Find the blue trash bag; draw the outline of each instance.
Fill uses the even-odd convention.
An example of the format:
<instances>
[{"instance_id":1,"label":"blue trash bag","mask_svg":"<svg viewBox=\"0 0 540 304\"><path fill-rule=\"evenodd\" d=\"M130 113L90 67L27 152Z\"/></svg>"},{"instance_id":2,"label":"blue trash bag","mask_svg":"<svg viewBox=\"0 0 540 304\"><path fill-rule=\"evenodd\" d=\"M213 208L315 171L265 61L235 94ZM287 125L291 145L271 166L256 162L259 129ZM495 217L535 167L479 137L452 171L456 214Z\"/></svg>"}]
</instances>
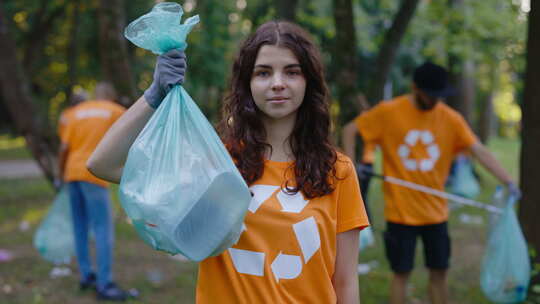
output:
<instances>
[{"instance_id":1,"label":"blue trash bag","mask_svg":"<svg viewBox=\"0 0 540 304\"><path fill-rule=\"evenodd\" d=\"M55 264L68 264L75 252L74 243L74 236L70 200L67 185L64 185L56 196L52 205L49 209L46 216L37 229L33 240L34 246L45 260L49 261Z\"/></svg>"},{"instance_id":2,"label":"blue trash bag","mask_svg":"<svg viewBox=\"0 0 540 304\"><path fill-rule=\"evenodd\" d=\"M469 158L463 155L456 156L454 167L455 166L453 173L450 178L448 183L447 190L452 193L458 195L468 198L472 199L476 197L480 192L480 186L476 178L473 173L473 169L472 164Z\"/></svg>"},{"instance_id":3,"label":"blue trash bag","mask_svg":"<svg viewBox=\"0 0 540 304\"><path fill-rule=\"evenodd\" d=\"M370 226L361 230L359 236L359 247L360 251L362 251L367 248L372 246L375 244L375 240L372 228Z\"/></svg>"},{"instance_id":4,"label":"blue trash bag","mask_svg":"<svg viewBox=\"0 0 540 304\"><path fill-rule=\"evenodd\" d=\"M142 239L155 249L174 254L180 253L195 262L219 254L238 241L244 217L251 199L249 189L214 129L201 112L187 92L178 84L168 94L141 132L130 149L123 173L119 190L121 203ZM182 12L181 6L175 3L161 3L156 5L150 13L141 17L127 27L126 37L139 46L157 53L165 52L170 48L186 48L185 36L198 21L198 16L190 18L183 25L179 25Z\"/></svg>"},{"instance_id":5,"label":"blue trash bag","mask_svg":"<svg viewBox=\"0 0 540 304\"><path fill-rule=\"evenodd\" d=\"M531 272L531 267L528 252L527 245L514 210L514 205L517 199L513 197L508 197L504 208L502 214L491 218L491 225L485 253L482 264L480 280L482 290L488 299L497 303L517 303L525 300L527 293ZM501 187L496 192L495 197L495 201L504 199Z\"/></svg>"}]
</instances>

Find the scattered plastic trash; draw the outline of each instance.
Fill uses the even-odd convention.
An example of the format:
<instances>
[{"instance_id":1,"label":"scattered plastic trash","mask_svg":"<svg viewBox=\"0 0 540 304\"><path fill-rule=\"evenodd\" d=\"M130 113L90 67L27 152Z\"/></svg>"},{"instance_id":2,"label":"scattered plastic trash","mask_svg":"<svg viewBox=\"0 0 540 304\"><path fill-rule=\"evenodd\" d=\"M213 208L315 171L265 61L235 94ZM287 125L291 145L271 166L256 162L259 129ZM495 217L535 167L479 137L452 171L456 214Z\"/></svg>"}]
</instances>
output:
<instances>
[{"instance_id":1,"label":"scattered plastic trash","mask_svg":"<svg viewBox=\"0 0 540 304\"><path fill-rule=\"evenodd\" d=\"M465 224L482 225L484 222L484 218L483 220L482 216L476 215L472 215L464 213L463 213L459 215L459 218L460 222Z\"/></svg>"},{"instance_id":2,"label":"scattered plastic trash","mask_svg":"<svg viewBox=\"0 0 540 304\"><path fill-rule=\"evenodd\" d=\"M28 221L24 220L19 223L19 229L21 232L25 232L29 230L30 228L30 223Z\"/></svg>"},{"instance_id":3,"label":"scattered plastic trash","mask_svg":"<svg viewBox=\"0 0 540 304\"><path fill-rule=\"evenodd\" d=\"M4 284L6 285L3 285L2 290L5 294L11 294L13 290L12 286L8 284Z\"/></svg>"},{"instance_id":4,"label":"scattered plastic trash","mask_svg":"<svg viewBox=\"0 0 540 304\"><path fill-rule=\"evenodd\" d=\"M72 273L71 269L67 267L64 267L56 266L50 271L49 276L50 278L54 279L62 277L70 276Z\"/></svg>"},{"instance_id":5,"label":"scattered plastic trash","mask_svg":"<svg viewBox=\"0 0 540 304\"><path fill-rule=\"evenodd\" d=\"M372 227L370 226L371 227L367 227L360 231L359 238L359 247L360 251L361 251L369 247L374 246L375 242L375 239L373 233Z\"/></svg>"},{"instance_id":6,"label":"scattered plastic trash","mask_svg":"<svg viewBox=\"0 0 540 304\"><path fill-rule=\"evenodd\" d=\"M359 275L365 275L367 274L374 269L378 267L379 264L378 261L374 260L367 263L359 263L358 266L357 271Z\"/></svg>"},{"instance_id":7,"label":"scattered plastic trash","mask_svg":"<svg viewBox=\"0 0 540 304\"><path fill-rule=\"evenodd\" d=\"M8 262L12 260L14 256L9 250L4 249L0 249L0 262Z\"/></svg>"},{"instance_id":8,"label":"scattered plastic trash","mask_svg":"<svg viewBox=\"0 0 540 304\"><path fill-rule=\"evenodd\" d=\"M160 270L154 269L147 271L146 275L147 279L151 284L156 285L160 285L163 281L163 274Z\"/></svg>"},{"instance_id":9,"label":"scattered plastic trash","mask_svg":"<svg viewBox=\"0 0 540 304\"><path fill-rule=\"evenodd\" d=\"M133 288L131 288L127 290L128 298L138 298L140 294L140 293L137 289Z\"/></svg>"}]
</instances>

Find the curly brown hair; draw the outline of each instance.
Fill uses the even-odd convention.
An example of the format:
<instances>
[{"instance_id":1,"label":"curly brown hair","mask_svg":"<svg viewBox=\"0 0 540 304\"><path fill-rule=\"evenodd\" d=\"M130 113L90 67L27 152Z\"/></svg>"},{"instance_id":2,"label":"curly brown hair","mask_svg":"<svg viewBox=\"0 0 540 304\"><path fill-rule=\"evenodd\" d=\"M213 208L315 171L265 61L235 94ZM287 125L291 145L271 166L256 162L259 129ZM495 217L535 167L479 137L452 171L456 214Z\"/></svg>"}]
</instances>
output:
<instances>
[{"instance_id":1,"label":"curly brown hair","mask_svg":"<svg viewBox=\"0 0 540 304\"><path fill-rule=\"evenodd\" d=\"M249 185L263 176L265 151L272 148L266 141L266 131L260 118L262 114L255 104L251 93L250 84L255 63L260 48L264 45L280 46L290 49L299 61L302 71L306 78L306 88L304 100L298 110L295 125L289 139L291 150L295 157L294 168L295 181L287 180L283 185L288 192L296 193L300 191L308 198L323 196L334 191L335 165L337 158L337 153L330 140L331 121L329 111L329 93L324 79L323 68L319 52L306 31L294 24L283 21L271 21L262 25L244 41L233 65L230 86L230 93L225 97L222 109L222 119L219 125L219 130L222 138L243 177Z\"/></svg>"}]
</instances>

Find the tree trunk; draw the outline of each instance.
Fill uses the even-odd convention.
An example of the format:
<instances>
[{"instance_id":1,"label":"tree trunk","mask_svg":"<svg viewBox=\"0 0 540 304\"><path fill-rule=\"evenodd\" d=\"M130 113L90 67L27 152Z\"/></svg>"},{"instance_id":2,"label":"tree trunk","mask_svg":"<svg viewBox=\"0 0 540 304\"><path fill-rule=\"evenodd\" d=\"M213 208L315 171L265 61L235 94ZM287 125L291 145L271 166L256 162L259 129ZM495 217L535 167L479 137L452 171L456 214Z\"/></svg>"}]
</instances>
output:
<instances>
[{"instance_id":1,"label":"tree trunk","mask_svg":"<svg viewBox=\"0 0 540 304\"><path fill-rule=\"evenodd\" d=\"M77 64L78 48L77 50L78 42L78 34L80 10L80 0L74 0L73 3L73 13L70 26L70 34L69 32L70 41L67 48L68 83L67 83L65 91L66 99L69 102L71 98L72 90L73 85L77 83Z\"/></svg>"},{"instance_id":2,"label":"tree trunk","mask_svg":"<svg viewBox=\"0 0 540 304\"><path fill-rule=\"evenodd\" d=\"M480 111L480 114L478 128L478 134L481 142L486 144L491 134L493 128L494 122L493 100L494 94L493 92L489 92L485 98L483 102L483 106Z\"/></svg>"},{"instance_id":3,"label":"tree trunk","mask_svg":"<svg viewBox=\"0 0 540 304\"><path fill-rule=\"evenodd\" d=\"M540 188L538 184L540 177L540 134L540 57L537 55L540 54L540 23L540 2L536 1L531 1L531 8L529 16L527 51L526 59L527 63L525 78L524 95L522 108L523 116L522 145L520 171L520 180L523 197L520 204L519 215L523 230L530 247L535 249L536 255L533 262L540 263L540 222L537 217L540 213ZM530 287L540 283L540 275L536 274L533 278Z\"/></svg>"},{"instance_id":4,"label":"tree trunk","mask_svg":"<svg viewBox=\"0 0 540 304\"><path fill-rule=\"evenodd\" d=\"M390 28L388 30L385 35L384 41L377 56L376 65L376 70L368 89L367 99L373 104L378 102L384 97L384 87L388 79L391 69L399 48L400 43L413 16L419 1L420 0L403 0Z\"/></svg>"},{"instance_id":5,"label":"tree trunk","mask_svg":"<svg viewBox=\"0 0 540 304\"><path fill-rule=\"evenodd\" d=\"M493 100L498 81L498 76L497 78L499 72L497 66L500 63L495 63L491 71L490 83L489 87L489 91L483 99L483 103L480 108L479 112L478 135L482 143L487 143L488 140L492 133L492 131L495 127L496 119L494 112Z\"/></svg>"},{"instance_id":6,"label":"tree trunk","mask_svg":"<svg viewBox=\"0 0 540 304\"><path fill-rule=\"evenodd\" d=\"M456 90L456 94L447 98L447 102L450 106L463 115L469 124L472 125L472 111L476 97L474 76L475 70L475 65L472 59L464 57L464 54L452 52L452 45L458 43L464 44L464 41L450 41L447 41L447 47L449 51L448 57L449 65L450 82ZM463 25L465 22L464 18L465 14L466 4L464 0L449 0L447 3L449 10L453 10L459 12L459 14L453 14L458 17L451 19L448 27L449 37L457 37L462 36L467 29ZM466 47L470 47L468 44Z\"/></svg>"},{"instance_id":7,"label":"tree trunk","mask_svg":"<svg viewBox=\"0 0 540 304\"><path fill-rule=\"evenodd\" d=\"M357 93L357 68L358 64L356 46L356 35L355 31L353 9L351 0L335 0L333 9L334 15L334 20L336 32L334 53L332 57L333 65L339 67L336 74L337 95L340 111L339 110L338 125L340 126L352 119L356 115L354 98Z\"/></svg>"},{"instance_id":8,"label":"tree trunk","mask_svg":"<svg viewBox=\"0 0 540 304\"><path fill-rule=\"evenodd\" d=\"M101 66L104 80L111 82L115 87L120 97L124 96L128 97L132 104L135 100L137 93L134 77L130 66L129 57L127 50L126 40L123 35L125 26L124 0L99 0L98 16L99 26L99 42Z\"/></svg>"},{"instance_id":9,"label":"tree trunk","mask_svg":"<svg viewBox=\"0 0 540 304\"><path fill-rule=\"evenodd\" d=\"M13 40L9 35L7 23L2 7L0 5L0 49L0 87L1 99L11 118L14 121L17 132L23 136L26 140L27 146L38 163L46 177L51 181L53 180L56 167L56 159L57 143L52 135L45 133L50 129L47 125L46 116L41 117L33 104L29 84L24 74L22 65L17 58L15 44Z\"/></svg>"},{"instance_id":10,"label":"tree trunk","mask_svg":"<svg viewBox=\"0 0 540 304\"><path fill-rule=\"evenodd\" d=\"M276 17L279 19L295 22L296 20L296 13L298 2L298 0L279 0L275 2L276 8Z\"/></svg>"},{"instance_id":11,"label":"tree trunk","mask_svg":"<svg viewBox=\"0 0 540 304\"><path fill-rule=\"evenodd\" d=\"M26 38L24 58L22 64L25 69L25 73L32 76L35 72L35 63L41 61L40 59L44 56L45 52L44 53L45 44L48 38L48 34L50 33L55 21L56 21L64 15L66 8L65 6L58 7L51 13L45 17L46 3L49 0L43 0L43 4L36 14L36 19L32 26L32 28Z\"/></svg>"},{"instance_id":12,"label":"tree trunk","mask_svg":"<svg viewBox=\"0 0 540 304\"><path fill-rule=\"evenodd\" d=\"M474 80L475 68L474 62L471 60L466 60L462 62L454 56L450 64L450 81L456 90L456 94L447 98L447 102L450 106L463 115L467 122L472 126L472 114L476 97L476 85Z\"/></svg>"}]
</instances>

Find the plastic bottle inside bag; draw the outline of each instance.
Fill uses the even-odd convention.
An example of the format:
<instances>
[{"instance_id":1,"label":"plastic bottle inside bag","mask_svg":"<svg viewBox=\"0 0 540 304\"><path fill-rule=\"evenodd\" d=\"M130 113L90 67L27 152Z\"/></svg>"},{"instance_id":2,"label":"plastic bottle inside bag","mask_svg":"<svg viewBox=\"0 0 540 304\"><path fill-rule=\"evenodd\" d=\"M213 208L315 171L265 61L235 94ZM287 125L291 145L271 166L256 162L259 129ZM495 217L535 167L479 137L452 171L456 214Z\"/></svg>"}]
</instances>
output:
<instances>
[{"instance_id":1,"label":"plastic bottle inside bag","mask_svg":"<svg viewBox=\"0 0 540 304\"><path fill-rule=\"evenodd\" d=\"M236 242L239 236L239 232L242 221L237 222L234 216L235 212L231 212L227 210L241 204L236 204L233 202L242 202L245 198L245 193L237 192L232 194L230 189L240 189L243 182L238 176L230 172L224 172L214 177L207 189L189 212L175 229L174 234L180 248L186 248L185 255L194 260L200 260L215 252L220 252L232 245ZM225 230L219 228L223 227L231 227L235 227L231 230ZM225 192L227 195L226 205L223 196ZM205 246L201 246L201 240L204 240ZM239 231L230 236L231 231Z\"/></svg>"}]
</instances>

